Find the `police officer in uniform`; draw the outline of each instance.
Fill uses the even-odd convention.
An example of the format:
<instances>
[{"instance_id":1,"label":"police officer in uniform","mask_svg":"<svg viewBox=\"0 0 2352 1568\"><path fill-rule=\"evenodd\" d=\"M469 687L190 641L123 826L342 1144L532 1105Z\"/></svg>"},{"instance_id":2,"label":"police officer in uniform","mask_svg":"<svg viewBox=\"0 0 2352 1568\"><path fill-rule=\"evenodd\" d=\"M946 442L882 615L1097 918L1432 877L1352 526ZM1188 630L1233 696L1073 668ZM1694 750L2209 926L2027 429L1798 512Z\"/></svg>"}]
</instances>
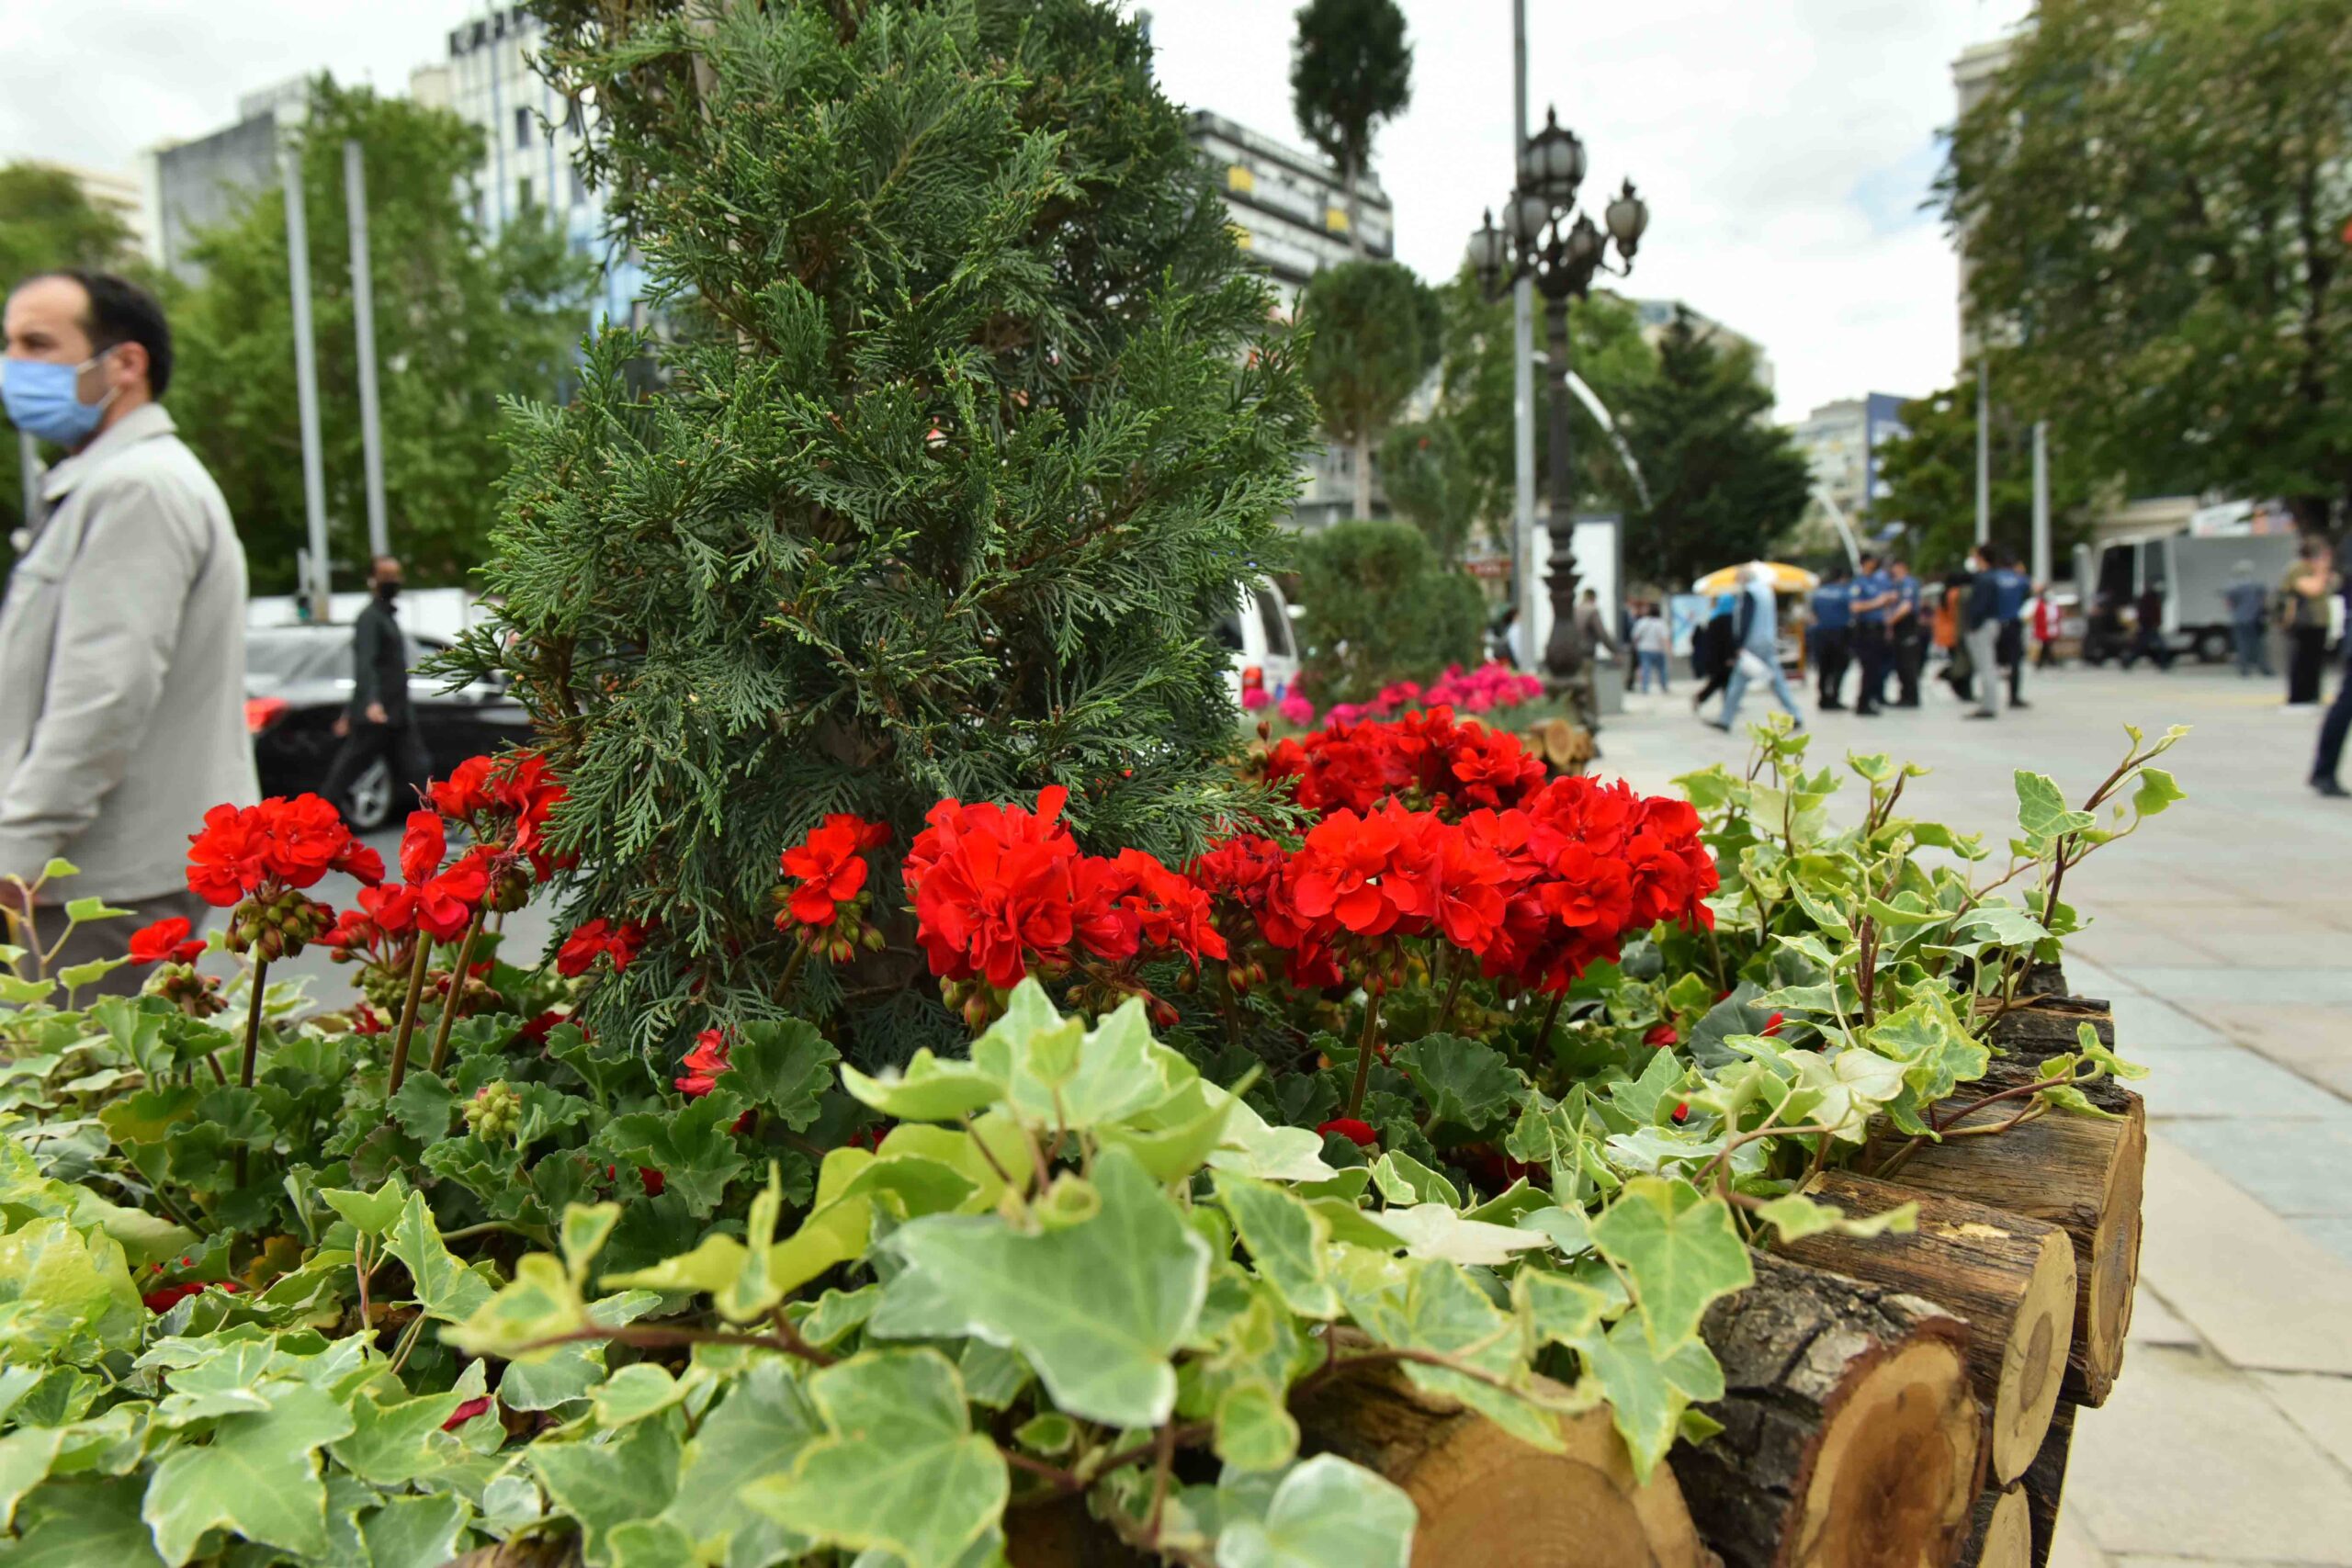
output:
<instances>
[{"instance_id":1,"label":"police officer in uniform","mask_svg":"<svg viewBox=\"0 0 2352 1568\"><path fill-rule=\"evenodd\" d=\"M1998 624L1996 659L2007 671L2010 706L2022 709L2030 705L2021 697L2021 679L2026 655L2023 629L2023 611L2031 592L2031 579L2023 569L2023 558L2014 548L1999 555L2000 563L1994 572L1994 615Z\"/></svg>"},{"instance_id":2,"label":"police officer in uniform","mask_svg":"<svg viewBox=\"0 0 2352 1568\"><path fill-rule=\"evenodd\" d=\"M1819 682L1819 708L1823 711L1843 711L1839 694L1843 678L1851 662L1853 647L1852 611L1854 589L1848 568L1838 566L1816 588L1811 599L1815 656Z\"/></svg>"},{"instance_id":3,"label":"police officer in uniform","mask_svg":"<svg viewBox=\"0 0 2352 1568\"><path fill-rule=\"evenodd\" d=\"M1893 666L1898 683L1899 696L1894 706L1917 709L1920 705L1918 682L1924 657L1925 633L1921 613L1921 584L1900 559L1890 562L1890 585L1895 597L1889 610L1889 630Z\"/></svg>"},{"instance_id":4,"label":"police officer in uniform","mask_svg":"<svg viewBox=\"0 0 2352 1568\"><path fill-rule=\"evenodd\" d=\"M1860 681L1854 711L1859 717L1878 715L1891 652L1887 617L1897 598L1892 580L1874 553L1860 557L1860 570L1853 584L1851 605L1854 650L1860 666Z\"/></svg>"}]
</instances>

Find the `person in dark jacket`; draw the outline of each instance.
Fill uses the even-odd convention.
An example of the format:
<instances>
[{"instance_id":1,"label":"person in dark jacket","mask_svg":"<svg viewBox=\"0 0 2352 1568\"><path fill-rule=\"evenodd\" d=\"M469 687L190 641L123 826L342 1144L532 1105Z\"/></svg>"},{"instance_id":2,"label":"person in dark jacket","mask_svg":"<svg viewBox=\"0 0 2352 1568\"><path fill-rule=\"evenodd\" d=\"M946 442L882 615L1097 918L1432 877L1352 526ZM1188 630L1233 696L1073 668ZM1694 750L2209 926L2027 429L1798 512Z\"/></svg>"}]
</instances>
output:
<instances>
[{"instance_id":1,"label":"person in dark jacket","mask_svg":"<svg viewBox=\"0 0 2352 1568\"><path fill-rule=\"evenodd\" d=\"M384 759L394 771L396 785L423 784L430 772L430 758L416 728L409 696L405 640L396 619L395 604L403 582L401 561L389 556L375 558L370 574L371 598L353 625L353 695L335 729L344 739L321 791L340 810L349 811L348 791L377 760Z\"/></svg>"},{"instance_id":2,"label":"person in dark jacket","mask_svg":"<svg viewBox=\"0 0 2352 1568\"><path fill-rule=\"evenodd\" d=\"M1739 596L1735 593L1723 593L1714 600L1709 619L1692 632L1692 668L1702 684L1691 699L1694 711L1729 683L1737 648L1735 616Z\"/></svg>"},{"instance_id":3,"label":"person in dark jacket","mask_svg":"<svg viewBox=\"0 0 2352 1568\"><path fill-rule=\"evenodd\" d=\"M1840 711L1844 707L1839 692L1852 656L1852 604L1854 591L1847 567L1834 566L1814 592L1811 603L1819 690L1819 707L1824 711Z\"/></svg>"}]
</instances>

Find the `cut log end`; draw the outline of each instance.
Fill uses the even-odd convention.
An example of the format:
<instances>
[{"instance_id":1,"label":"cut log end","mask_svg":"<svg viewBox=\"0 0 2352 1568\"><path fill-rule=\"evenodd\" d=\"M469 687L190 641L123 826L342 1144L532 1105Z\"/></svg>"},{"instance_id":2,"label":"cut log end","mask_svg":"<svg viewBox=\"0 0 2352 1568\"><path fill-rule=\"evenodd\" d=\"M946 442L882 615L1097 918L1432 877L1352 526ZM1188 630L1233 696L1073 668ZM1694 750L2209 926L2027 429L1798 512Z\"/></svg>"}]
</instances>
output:
<instances>
[{"instance_id":1,"label":"cut log end","mask_svg":"<svg viewBox=\"0 0 2352 1568\"><path fill-rule=\"evenodd\" d=\"M2098 1222L2077 1257L2086 1277L2082 1282L2086 1299L2077 1321L2084 1341L2077 1358L2080 1402L2095 1405L2104 1403L2120 1370L2136 1293L2146 1145L2144 1123L2135 1118L2122 1123L2109 1188L2100 1203Z\"/></svg>"},{"instance_id":2,"label":"cut log end","mask_svg":"<svg viewBox=\"0 0 2352 1568\"><path fill-rule=\"evenodd\" d=\"M1947 1341L1923 1338L1905 1345L1872 1367L1849 1390L1833 1415L1814 1463L1782 1558L1790 1568L1914 1568L1947 1562L1965 1522L1977 1471L1979 1419L1958 1348Z\"/></svg>"},{"instance_id":3,"label":"cut log end","mask_svg":"<svg viewBox=\"0 0 2352 1568\"><path fill-rule=\"evenodd\" d=\"M1971 1538L1956 1561L1957 1568L2032 1568L2032 1528L2029 1500L2023 1485L2013 1485L2004 1490L1989 1490L1981 1495L1973 1513Z\"/></svg>"},{"instance_id":4,"label":"cut log end","mask_svg":"<svg viewBox=\"0 0 2352 1568\"><path fill-rule=\"evenodd\" d=\"M1459 1404L1419 1391L1398 1378L1367 1376L1337 1382L1303 1404L1297 1412L1307 1446L1339 1453L1385 1476L1407 1492L1419 1512L1411 1561L1416 1568L1460 1568L1507 1563L1543 1568L1697 1568L1708 1561L1671 1472L1661 1465L1645 1483L1638 1479L1604 1407L1563 1420L1564 1453L1538 1450Z\"/></svg>"},{"instance_id":5,"label":"cut log end","mask_svg":"<svg viewBox=\"0 0 2352 1568\"><path fill-rule=\"evenodd\" d=\"M2048 1227L2039 1236L2039 1249L2005 1349L1999 1372L2000 1393L1993 1404L1991 1461L1996 1476L2014 1479L2030 1463L2045 1436L2059 1398L2071 1342L2077 1285L2073 1247L2064 1233Z\"/></svg>"}]
</instances>

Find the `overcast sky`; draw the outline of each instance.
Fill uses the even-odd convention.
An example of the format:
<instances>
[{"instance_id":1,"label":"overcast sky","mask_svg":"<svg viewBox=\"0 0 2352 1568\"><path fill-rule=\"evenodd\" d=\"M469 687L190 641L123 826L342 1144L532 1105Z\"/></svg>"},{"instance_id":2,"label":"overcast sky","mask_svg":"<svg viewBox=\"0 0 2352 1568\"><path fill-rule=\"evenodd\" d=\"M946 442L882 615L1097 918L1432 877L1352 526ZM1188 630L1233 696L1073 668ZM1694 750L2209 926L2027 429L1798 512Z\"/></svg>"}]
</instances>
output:
<instances>
[{"instance_id":1,"label":"overcast sky","mask_svg":"<svg viewBox=\"0 0 2352 1568\"><path fill-rule=\"evenodd\" d=\"M1954 116L1949 63L1966 43L2000 34L2025 14L2029 0L1531 0L1531 119L1551 101L1588 145L1590 193L1603 197L1630 174L1650 204L1653 219L1627 292L1682 299L1765 344L1777 369L1781 416L1792 419L1830 398L1879 390L1916 396L1951 380L1955 361L1954 265L1938 219L1918 208L1939 162L1938 136ZM70 5L0 1L0 153L130 171L141 148L225 125L239 94L317 69L400 90L412 66L444 56L447 27L483 9L478 0L74 0ZM1450 275L1469 232L1510 184L1510 40L1509 0L1404 0L1416 51L1413 107L1380 136L1376 166L1396 207L1400 255L1428 276ZM1163 82L1171 96L1295 142L1287 81L1293 6L1288 0L1150 0Z\"/></svg>"}]
</instances>

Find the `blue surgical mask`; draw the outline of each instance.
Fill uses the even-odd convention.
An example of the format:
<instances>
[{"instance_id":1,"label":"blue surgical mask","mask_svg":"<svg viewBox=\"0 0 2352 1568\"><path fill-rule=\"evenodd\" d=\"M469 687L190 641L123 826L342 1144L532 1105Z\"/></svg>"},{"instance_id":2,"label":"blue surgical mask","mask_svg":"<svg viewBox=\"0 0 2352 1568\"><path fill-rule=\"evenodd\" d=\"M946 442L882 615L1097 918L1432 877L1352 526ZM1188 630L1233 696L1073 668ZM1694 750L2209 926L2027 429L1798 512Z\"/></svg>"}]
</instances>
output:
<instances>
[{"instance_id":1,"label":"blue surgical mask","mask_svg":"<svg viewBox=\"0 0 2352 1568\"><path fill-rule=\"evenodd\" d=\"M76 448L96 431L116 393L112 389L96 405L80 402L77 393L78 375L98 363L107 350L75 367L11 356L5 361L5 379L0 381L0 401L12 423L36 437Z\"/></svg>"}]
</instances>

